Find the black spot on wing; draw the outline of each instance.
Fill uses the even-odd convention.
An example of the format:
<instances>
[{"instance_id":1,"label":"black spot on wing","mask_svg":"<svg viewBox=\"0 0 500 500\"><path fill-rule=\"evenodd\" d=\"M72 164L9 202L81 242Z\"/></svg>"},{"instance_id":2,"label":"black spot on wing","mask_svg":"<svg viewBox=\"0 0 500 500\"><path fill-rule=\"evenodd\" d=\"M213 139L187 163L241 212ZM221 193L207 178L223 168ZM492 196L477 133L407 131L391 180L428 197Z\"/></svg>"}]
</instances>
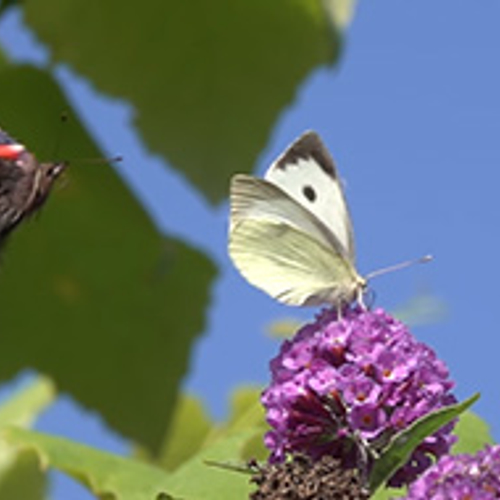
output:
<instances>
[{"instance_id":1,"label":"black spot on wing","mask_svg":"<svg viewBox=\"0 0 500 500\"><path fill-rule=\"evenodd\" d=\"M313 202L316 200L317 196L316 192L312 186L308 185L307 185L303 187L302 191L304 195L307 199L308 201Z\"/></svg>"},{"instance_id":2,"label":"black spot on wing","mask_svg":"<svg viewBox=\"0 0 500 500\"><path fill-rule=\"evenodd\" d=\"M337 179L337 173L333 159L317 133L312 131L307 131L301 137L294 142L276 162L276 168L282 169L286 169L289 164L295 164L301 159L306 159L313 158L324 171L334 179Z\"/></svg>"}]
</instances>

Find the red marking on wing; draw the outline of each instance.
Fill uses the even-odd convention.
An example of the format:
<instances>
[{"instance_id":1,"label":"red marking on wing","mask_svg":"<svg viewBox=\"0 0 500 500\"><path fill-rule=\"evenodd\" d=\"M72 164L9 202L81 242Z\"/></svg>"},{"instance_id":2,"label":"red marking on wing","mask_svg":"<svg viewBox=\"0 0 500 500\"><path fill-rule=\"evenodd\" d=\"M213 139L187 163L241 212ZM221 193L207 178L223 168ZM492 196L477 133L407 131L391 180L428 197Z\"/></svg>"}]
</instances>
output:
<instances>
[{"instance_id":1,"label":"red marking on wing","mask_svg":"<svg viewBox=\"0 0 500 500\"><path fill-rule=\"evenodd\" d=\"M17 160L20 156L25 150L24 146L20 144L5 144L0 146L0 159L9 160Z\"/></svg>"}]
</instances>

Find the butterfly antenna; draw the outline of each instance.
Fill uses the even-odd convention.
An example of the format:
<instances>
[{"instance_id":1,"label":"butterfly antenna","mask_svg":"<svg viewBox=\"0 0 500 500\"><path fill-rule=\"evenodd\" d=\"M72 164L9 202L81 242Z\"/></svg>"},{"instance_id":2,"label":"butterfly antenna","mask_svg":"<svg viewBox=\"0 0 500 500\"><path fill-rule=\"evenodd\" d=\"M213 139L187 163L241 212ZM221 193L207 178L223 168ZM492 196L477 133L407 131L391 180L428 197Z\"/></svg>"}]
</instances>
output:
<instances>
[{"instance_id":1,"label":"butterfly antenna","mask_svg":"<svg viewBox=\"0 0 500 500\"><path fill-rule=\"evenodd\" d=\"M117 163L123 161L123 157L119 155L116 156L107 158L86 158L74 160L78 162L79 163L94 164L113 163ZM65 163L69 163L69 160L68 162Z\"/></svg>"},{"instance_id":2,"label":"butterfly antenna","mask_svg":"<svg viewBox=\"0 0 500 500\"><path fill-rule=\"evenodd\" d=\"M418 259L406 261L395 265L380 269L369 274L365 278L366 280L370 280L375 277L385 274L412 266L417 264L427 263L434 259L432 255L426 255Z\"/></svg>"},{"instance_id":3,"label":"butterfly antenna","mask_svg":"<svg viewBox=\"0 0 500 500\"><path fill-rule=\"evenodd\" d=\"M58 127L56 135L56 140L54 146L52 157L54 159L58 157L58 155L60 148L62 136L63 128L64 124L69 120L69 116L67 111L63 111L60 115L59 127Z\"/></svg>"},{"instance_id":4,"label":"butterfly antenna","mask_svg":"<svg viewBox=\"0 0 500 500\"><path fill-rule=\"evenodd\" d=\"M69 120L69 114L66 110L60 113L60 124L59 128L57 132L55 145L54 149L54 153L51 158L57 158L61 143L63 127ZM77 159L78 163L92 163L96 164L111 163L115 163L120 162L123 160L122 156L114 156L116 157L104 158L91 158ZM61 163L68 165L70 164L70 160L65 160Z\"/></svg>"}]
</instances>

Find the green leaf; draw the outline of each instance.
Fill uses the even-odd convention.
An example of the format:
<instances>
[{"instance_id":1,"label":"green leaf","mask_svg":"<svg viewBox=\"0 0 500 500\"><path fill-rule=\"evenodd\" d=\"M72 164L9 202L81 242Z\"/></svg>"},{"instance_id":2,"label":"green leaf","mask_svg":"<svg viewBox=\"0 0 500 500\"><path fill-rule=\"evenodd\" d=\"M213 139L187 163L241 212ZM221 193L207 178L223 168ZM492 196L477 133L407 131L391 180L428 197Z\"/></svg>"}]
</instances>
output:
<instances>
[{"instance_id":1,"label":"green leaf","mask_svg":"<svg viewBox=\"0 0 500 500\"><path fill-rule=\"evenodd\" d=\"M10 62L6 55L0 47L0 71L2 71L5 69L9 68L10 64Z\"/></svg>"},{"instance_id":2,"label":"green leaf","mask_svg":"<svg viewBox=\"0 0 500 500\"><path fill-rule=\"evenodd\" d=\"M198 453L202 453L207 448L237 432L245 432L250 431L251 436L242 446L242 450L239 456L244 460L255 458L261 459L267 455L263 442L263 435L268 426L265 424L263 408L259 401L261 389L250 387L240 387L232 394L230 416L227 423L218 425L211 421L200 401L193 397L184 395L179 400L160 457L156 463L167 470L172 471L176 469Z\"/></svg>"},{"instance_id":3,"label":"green leaf","mask_svg":"<svg viewBox=\"0 0 500 500\"><path fill-rule=\"evenodd\" d=\"M458 436L458 440L455 444L452 449L453 454L467 453L472 454L482 449L487 444L493 444L494 442L493 438L491 435L489 425L477 415L470 411L468 411L461 416L453 432Z\"/></svg>"},{"instance_id":4,"label":"green leaf","mask_svg":"<svg viewBox=\"0 0 500 500\"><path fill-rule=\"evenodd\" d=\"M403 488L398 489L392 488L388 488L380 487L374 494L370 496L370 500L392 500L396 499L405 495L406 490Z\"/></svg>"},{"instance_id":5,"label":"green leaf","mask_svg":"<svg viewBox=\"0 0 500 500\"><path fill-rule=\"evenodd\" d=\"M263 460L268 456L269 452L264 443L264 434L269 428L265 420L265 412L260 400L262 388L241 387L233 393L231 400L231 415L228 423L224 430L226 432L242 431L251 429L255 430L254 434L246 441L241 451L241 458L246 462L251 459L259 460Z\"/></svg>"},{"instance_id":6,"label":"green leaf","mask_svg":"<svg viewBox=\"0 0 500 500\"><path fill-rule=\"evenodd\" d=\"M168 474L160 469L140 462L106 453L65 439L16 428L4 429L1 435L7 442L22 449L35 452L39 462L44 468L52 467L69 475L84 485L99 498L119 500L153 500L163 491L167 491Z\"/></svg>"},{"instance_id":7,"label":"green leaf","mask_svg":"<svg viewBox=\"0 0 500 500\"><path fill-rule=\"evenodd\" d=\"M373 493L384 483L402 466L407 462L412 452L422 441L426 437L432 434L461 414L467 409L479 398L478 393L464 402L442 408L423 417L417 420L408 428L393 437L389 445L375 462L370 475L370 489Z\"/></svg>"},{"instance_id":8,"label":"green leaf","mask_svg":"<svg viewBox=\"0 0 500 500\"><path fill-rule=\"evenodd\" d=\"M6 441L23 449L35 451L41 464L45 467L53 467L68 474L86 486L100 498L112 498L116 500L153 500L159 498L180 498L192 500L204 500L237 499L246 498L251 488L248 482L248 476L208 466L204 460L221 461L231 461L238 458L242 447L251 435L253 431L235 433L220 440L192 458L174 473L170 474L156 467L130 459L120 457L63 439L17 428L7 428L1 434Z\"/></svg>"},{"instance_id":9,"label":"green leaf","mask_svg":"<svg viewBox=\"0 0 500 500\"><path fill-rule=\"evenodd\" d=\"M41 469L37 458L34 453L28 450L13 450L11 454L9 463L7 467L3 466L0 471L0 498L3 500L42 500L46 498L47 478L45 474ZM3 451L5 444L0 442L0 449L2 449L2 461L6 460Z\"/></svg>"},{"instance_id":10,"label":"green leaf","mask_svg":"<svg viewBox=\"0 0 500 500\"><path fill-rule=\"evenodd\" d=\"M0 355L0 379L5 380L27 366L52 377L62 391L68 392L86 406L99 411L111 426L155 452L161 447L176 399L180 381L187 373L190 350L195 338L203 331L210 286L215 274L214 266L203 254L174 239L162 237L146 214L109 165L71 163L65 185L60 184L48 201L40 217L20 226L8 242L3 255L0 284L0 316L2 320L2 341ZM2 98L2 126L45 159L52 155L60 125L59 118L61 111L71 109L55 82L47 73L33 68L20 67L0 72L0 94ZM64 132L64 152L72 157L103 157L75 119L70 121Z\"/></svg>"},{"instance_id":11,"label":"green leaf","mask_svg":"<svg viewBox=\"0 0 500 500\"><path fill-rule=\"evenodd\" d=\"M226 196L229 176L236 171L249 172L267 143L273 127L283 110L293 102L304 79L317 67L336 63L341 46L340 30L346 25L354 0L217 0L207 1L146 0L140 4L115 0L92 2L85 0L26 0L24 6L26 22L49 47L54 61L68 64L104 93L130 101L136 112L136 125L146 144L180 170L214 203Z\"/></svg>"},{"instance_id":12,"label":"green leaf","mask_svg":"<svg viewBox=\"0 0 500 500\"><path fill-rule=\"evenodd\" d=\"M471 411L466 411L461 415L455 427L454 432L459 438L458 442L452 447L452 454L467 453L475 453L481 449L487 444L492 444L494 441L489 431L489 427L487 423ZM389 500L405 496L405 489L382 488L381 486L375 494L371 496L371 500Z\"/></svg>"},{"instance_id":13,"label":"green leaf","mask_svg":"<svg viewBox=\"0 0 500 500\"><path fill-rule=\"evenodd\" d=\"M246 498L250 490L249 477L233 471L235 468L244 467L249 458L255 458L260 459L265 455L263 445L263 435L266 428L263 409L259 401L261 389L249 387L240 387L232 394L230 416L227 423L213 428L196 454L175 471L171 477L168 493L184 498L206 500ZM208 466L209 463L227 464L227 468Z\"/></svg>"},{"instance_id":14,"label":"green leaf","mask_svg":"<svg viewBox=\"0 0 500 500\"><path fill-rule=\"evenodd\" d=\"M230 417L226 428L232 431L247 429L264 424L264 409L260 401L260 397L263 389L259 387L241 386L231 395L230 410Z\"/></svg>"},{"instance_id":15,"label":"green leaf","mask_svg":"<svg viewBox=\"0 0 500 500\"><path fill-rule=\"evenodd\" d=\"M242 459L246 462L251 460L262 461L266 461L269 455L269 451L264 442L264 436L265 432L257 433L249 439L248 439L243 448L241 453ZM266 427L265 431L268 430Z\"/></svg>"},{"instance_id":16,"label":"green leaf","mask_svg":"<svg viewBox=\"0 0 500 500\"><path fill-rule=\"evenodd\" d=\"M168 492L174 496L191 500L218 500L223 499L227 500L247 498L252 488L250 484L248 475L240 472L234 472L218 467L209 466L206 462L229 463L227 464L244 463L242 454L246 444L255 434L259 434L260 430L249 430L227 434L210 446L205 448L174 473L170 479Z\"/></svg>"},{"instance_id":17,"label":"green leaf","mask_svg":"<svg viewBox=\"0 0 500 500\"><path fill-rule=\"evenodd\" d=\"M34 422L39 413L55 400L55 388L51 380L46 377L38 377L26 387L15 394L0 406L0 427L8 425L15 425L25 427L30 427Z\"/></svg>"},{"instance_id":18,"label":"green leaf","mask_svg":"<svg viewBox=\"0 0 500 500\"><path fill-rule=\"evenodd\" d=\"M197 399L191 396L185 395L180 395L162 451L161 456L158 462L164 468L169 471L175 469L195 454L203 445L214 425L207 414L201 402Z\"/></svg>"},{"instance_id":19,"label":"green leaf","mask_svg":"<svg viewBox=\"0 0 500 500\"><path fill-rule=\"evenodd\" d=\"M41 471L38 462L31 452L15 450L4 442L0 440L0 499L5 500L41 500L45 498L46 480L45 474ZM31 426L40 412L44 409L54 400L55 394L52 382L46 378L38 378L25 388L15 394L0 406L0 428L13 424L25 427Z\"/></svg>"}]
</instances>

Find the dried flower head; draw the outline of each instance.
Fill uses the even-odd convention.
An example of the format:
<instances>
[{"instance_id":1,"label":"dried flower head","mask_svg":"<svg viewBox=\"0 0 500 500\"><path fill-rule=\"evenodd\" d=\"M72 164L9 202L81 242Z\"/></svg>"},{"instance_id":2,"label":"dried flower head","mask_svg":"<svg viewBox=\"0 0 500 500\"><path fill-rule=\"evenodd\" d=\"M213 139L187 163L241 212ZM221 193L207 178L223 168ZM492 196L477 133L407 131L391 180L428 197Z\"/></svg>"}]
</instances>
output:
<instances>
[{"instance_id":1,"label":"dried flower head","mask_svg":"<svg viewBox=\"0 0 500 500\"><path fill-rule=\"evenodd\" d=\"M251 500L336 500L340 499L349 500L365 500L369 498L368 492L362 486L357 471L342 469L339 461L329 456L325 456L314 462L308 457L297 455L292 460L284 463L267 465L259 468L257 472L252 478L252 482L258 486L257 490L250 496Z\"/></svg>"}]
</instances>

